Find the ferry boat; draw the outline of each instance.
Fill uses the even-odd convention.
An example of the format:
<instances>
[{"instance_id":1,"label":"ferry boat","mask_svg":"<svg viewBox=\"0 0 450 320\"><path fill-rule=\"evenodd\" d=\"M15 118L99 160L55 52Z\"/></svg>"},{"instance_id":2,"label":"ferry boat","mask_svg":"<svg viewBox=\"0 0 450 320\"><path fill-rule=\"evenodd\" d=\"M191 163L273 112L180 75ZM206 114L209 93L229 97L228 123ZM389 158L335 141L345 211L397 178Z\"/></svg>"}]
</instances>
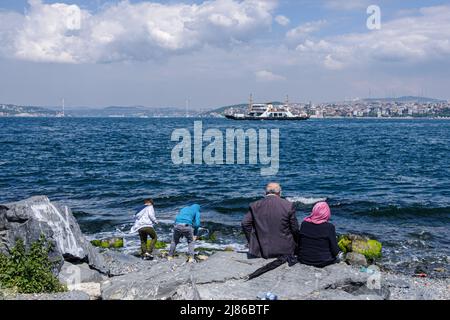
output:
<instances>
[{"instance_id":1,"label":"ferry boat","mask_svg":"<svg viewBox=\"0 0 450 320\"><path fill-rule=\"evenodd\" d=\"M251 96L247 114L241 114L237 113L233 114L225 114L226 118L234 120L299 120L307 120L311 117L305 114L299 115L295 115L290 111L288 99L285 104L280 105L276 105L271 103L260 103L254 104Z\"/></svg>"}]
</instances>

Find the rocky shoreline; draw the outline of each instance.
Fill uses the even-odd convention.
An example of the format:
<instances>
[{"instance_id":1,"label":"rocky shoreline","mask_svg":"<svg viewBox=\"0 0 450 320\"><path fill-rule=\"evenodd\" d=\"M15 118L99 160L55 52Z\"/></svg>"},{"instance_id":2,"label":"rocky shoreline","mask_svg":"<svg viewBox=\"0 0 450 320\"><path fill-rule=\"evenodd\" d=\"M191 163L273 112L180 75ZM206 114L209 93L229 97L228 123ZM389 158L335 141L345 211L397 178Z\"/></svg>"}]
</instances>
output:
<instances>
[{"instance_id":1,"label":"rocky shoreline","mask_svg":"<svg viewBox=\"0 0 450 320\"><path fill-rule=\"evenodd\" d=\"M0 252L7 253L17 239L22 238L27 246L43 234L55 244L50 256L56 261L54 273L68 288L68 292L51 294L18 294L5 290L0 290L0 299L29 300L218 300L255 300L261 293L272 292L283 300L448 300L450 296L450 282L448 278L436 279L414 277L386 272L375 266L363 267L356 261L351 265L343 262L321 269L299 264L290 267L286 264L255 279L247 281L246 276L271 261L260 259L247 259L246 253L229 251L214 252L209 256L190 264L186 262L186 258L181 255L169 262L158 253L153 261L145 261L131 255L124 254L112 249L100 249L92 246L82 233L69 207L50 202L46 196L40 196L17 202L0 206Z\"/></svg>"}]
</instances>

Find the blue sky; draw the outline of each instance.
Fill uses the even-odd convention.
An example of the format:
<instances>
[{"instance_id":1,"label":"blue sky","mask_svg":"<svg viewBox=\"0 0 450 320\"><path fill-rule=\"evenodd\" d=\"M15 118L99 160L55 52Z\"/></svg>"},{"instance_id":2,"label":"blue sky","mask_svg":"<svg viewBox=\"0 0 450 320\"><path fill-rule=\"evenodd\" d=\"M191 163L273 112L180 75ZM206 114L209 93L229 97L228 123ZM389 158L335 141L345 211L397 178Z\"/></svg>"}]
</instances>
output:
<instances>
[{"instance_id":1,"label":"blue sky","mask_svg":"<svg viewBox=\"0 0 450 320\"><path fill-rule=\"evenodd\" d=\"M295 101L333 101L359 97L424 94L449 100L450 42L450 1L422 0L381 0L377 1L361 0L282 0L138 1L82 0L77 1L1 0L0 5L0 102L33 105L56 105L64 96L69 106L142 105L153 106L183 106L186 99L191 99L193 107L204 108L243 102L251 92L259 100L280 100L287 94ZM368 18L367 7L374 4L380 7L381 25L379 30L368 30L366 23Z\"/></svg>"}]
</instances>

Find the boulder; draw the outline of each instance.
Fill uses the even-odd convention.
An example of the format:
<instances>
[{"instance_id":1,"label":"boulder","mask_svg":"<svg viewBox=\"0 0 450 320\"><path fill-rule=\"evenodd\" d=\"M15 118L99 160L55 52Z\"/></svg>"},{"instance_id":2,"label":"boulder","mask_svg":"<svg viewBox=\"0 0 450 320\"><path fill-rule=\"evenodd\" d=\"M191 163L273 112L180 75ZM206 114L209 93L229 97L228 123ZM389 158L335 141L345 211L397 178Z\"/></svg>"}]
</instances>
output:
<instances>
[{"instance_id":1,"label":"boulder","mask_svg":"<svg viewBox=\"0 0 450 320\"><path fill-rule=\"evenodd\" d=\"M90 268L88 264L85 263L76 265L65 261L59 273L58 277L61 283L68 285L72 285L78 283L102 282L106 278L102 274L97 271Z\"/></svg>"},{"instance_id":2,"label":"boulder","mask_svg":"<svg viewBox=\"0 0 450 320\"><path fill-rule=\"evenodd\" d=\"M101 284L96 282L85 282L87 283L82 283L70 286L67 288L71 291L83 292L89 296L90 300L97 300L101 299Z\"/></svg>"},{"instance_id":3,"label":"boulder","mask_svg":"<svg viewBox=\"0 0 450 320\"><path fill-rule=\"evenodd\" d=\"M102 272L107 272L105 265L98 250L92 246L82 233L79 226L70 209L66 206L53 203L45 196L37 196L22 201L6 204L0 207L0 251L7 254L14 245L17 239L22 239L27 247L37 240L43 235L53 246L50 254L50 258L58 263L56 273L58 273L63 264L64 260L77 263L86 262L92 267Z\"/></svg>"},{"instance_id":4,"label":"boulder","mask_svg":"<svg viewBox=\"0 0 450 320\"><path fill-rule=\"evenodd\" d=\"M338 241L338 245L342 252L346 253L353 252L361 254L365 256L369 260L373 260L382 257L382 245L379 241L367 238L359 235L349 234L347 235L343 235L339 237Z\"/></svg>"},{"instance_id":5,"label":"boulder","mask_svg":"<svg viewBox=\"0 0 450 320\"><path fill-rule=\"evenodd\" d=\"M351 265L368 267L368 263L365 256L359 253L355 252L348 252L345 257L345 262L346 262Z\"/></svg>"},{"instance_id":6,"label":"boulder","mask_svg":"<svg viewBox=\"0 0 450 320\"><path fill-rule=\"evenodd\" d=\"M103 282L101 288L102 300L161 300L170 299L176 292L177 288L185 284L189 283L190 275L189 268L186 264L184 258L178 257L171 261L146 261L144 266L129 272L121 276L117 276L109 279ZM180 268L181 264L186 267Z\"/></svg>"},{"instance_id":7,"label":"boulder","mask_svg":"<svg viewBox=\"0 0 450 320\"><path fill-rule=\"evenodd\" d=\"M89 295L91 300L98 300L101 296L101 283L108 278L97 271L90 268L86 263L75 265L68 262L64 262L64 264L60 272L58 277L61 283L66 284L68 291L74 291L83 292Z\"/></svg>"},{"instance_id":8,"label":"boulder","mask_svg":"<svg viewBox=\"0 0 450 320\"><path fill-rule=\"evenodd\" d=\"M169 262L159 261L148 263L144 269L121 276L111 278L102 283L102 300L124 300L173 299L182 300L191 299L214 300L254 300L259 294L270 291L277 295L281 299L308 299L332 297L339 299L349 297L353 299L386 299L386 287L382 286L383 291L371 289L366 286L370 275L362 272L344 263L337 264L321 269L299 264L290 267L286 264L247 282L247 276L256 270L272 261L261 259L248 259L246 254L234 252L216 252L203 262L188 265L182 257Z\"/></svg>"},{"instance_id":9,"label":"boulder","mask_svg":"<svg viewBox=\"0 0 450 320\"><path fill-rule=\"evenodd\" d=\"M123 275L130 273L139 271L145 269L148 265L149 262L145 261L140 258L127 254L112 250L105 250L100 253L103 263L103 268L107 270L107 275L111 277Z\"/></svg>"}]
</instances>

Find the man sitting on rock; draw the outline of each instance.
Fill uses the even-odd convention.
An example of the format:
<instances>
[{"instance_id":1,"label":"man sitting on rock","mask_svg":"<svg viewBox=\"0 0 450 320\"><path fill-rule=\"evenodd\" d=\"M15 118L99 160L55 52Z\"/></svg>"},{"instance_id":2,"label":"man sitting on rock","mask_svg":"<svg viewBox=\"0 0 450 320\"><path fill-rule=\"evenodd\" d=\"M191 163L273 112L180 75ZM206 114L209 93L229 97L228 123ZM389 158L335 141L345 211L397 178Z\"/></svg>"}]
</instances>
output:
<instances>
[{"instance_id":1,"label":"man sitting on rock","mask_svg":"<svg viewBox=\"0 0 450 320\"><path fill-rule=\"evenodd\" d=\"M136 220L130 232L133 233L138 232L140 237L141 245L141 254L143 259L149 260L153 259L152 253L154 248L157 241L157 235L153 225L158 223L158 222L155 216L152 199L145 199L144 202L144 206L138 210L135 216ZM148 236L152 238L150 245L147 245Z\"/></svg>"},{"instance_id":2,"label":"man sitting on rock","mask_svg":"<svg viewBox=\"0 0 450 320\"><path fill-rule=\"evenodd\" d=\"M294 204L286 200L281 198L281 186L277 183L269 183L266 187L265 191L266 195L265 198L250 204L250 207L242 222L242 227L247 239L249 247L249 257L276 258L283 256L293 256L296 250L297 236L299 228Z\"/></svg>"},{"instance_id":3,"label":"man sitting on rock","mask_svg":"<svg viewBox=\"0 0 450 320\"><path fill-rule=\"evenodd\" d=\"M194 262L194 241L196 241L199 227L200 227L200 207L197 203L180 210L179 214L176 216L172 240L168 256L168 260L172 260L175 253L176 246L179 244L180 238L185 237L188 243L188 262Z\"/></svg>"}]
</instances>

